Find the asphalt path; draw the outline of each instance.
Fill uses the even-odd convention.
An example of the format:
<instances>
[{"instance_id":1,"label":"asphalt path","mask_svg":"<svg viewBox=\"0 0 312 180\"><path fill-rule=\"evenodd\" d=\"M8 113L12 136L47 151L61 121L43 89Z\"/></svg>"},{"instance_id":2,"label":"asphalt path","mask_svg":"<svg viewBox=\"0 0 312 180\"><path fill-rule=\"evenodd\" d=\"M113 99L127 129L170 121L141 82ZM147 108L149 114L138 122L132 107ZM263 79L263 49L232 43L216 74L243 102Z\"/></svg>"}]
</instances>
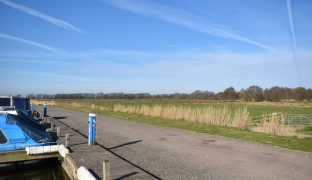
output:
<instances>
[{"instance_id":1,"label":"asphalt path","mask_svg":"<svg viewBox=\"0 0 312 180\"><path fill-rule=\"evenodd\" d=\"M142 168L163 179L183 179L187 180L194 179L281 179L301 179L312 180L312 153L308 153L280 148L266 145L222 137L190 132L182 130L151 125L115 118L103 116L97 116L97 141L101 144L115 153ZM88 113L48 106L48 115L56 118L75 129L87 135L88 123Z\"/></svg>"}]
</instances>

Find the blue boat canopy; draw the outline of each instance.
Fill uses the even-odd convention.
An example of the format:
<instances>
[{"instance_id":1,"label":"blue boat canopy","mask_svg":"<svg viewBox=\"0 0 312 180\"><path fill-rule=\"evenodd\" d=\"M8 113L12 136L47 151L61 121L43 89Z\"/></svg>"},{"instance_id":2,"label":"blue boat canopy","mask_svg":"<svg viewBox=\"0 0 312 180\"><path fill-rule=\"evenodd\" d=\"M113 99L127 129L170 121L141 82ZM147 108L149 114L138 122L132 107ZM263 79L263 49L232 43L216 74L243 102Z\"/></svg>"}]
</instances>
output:
<instances>
[{"instance_id":1,"label":"blue boat canopy","mask_svg":"<svg viewBox=\"0 0 312 180\"><path fill-rule=\"evenodd\" d=\"M30 109L30 102L29 98L16 97L8 96L0 96L0 111L11 110L18 110L29 111Z\"/></svg>"}]
</instances>

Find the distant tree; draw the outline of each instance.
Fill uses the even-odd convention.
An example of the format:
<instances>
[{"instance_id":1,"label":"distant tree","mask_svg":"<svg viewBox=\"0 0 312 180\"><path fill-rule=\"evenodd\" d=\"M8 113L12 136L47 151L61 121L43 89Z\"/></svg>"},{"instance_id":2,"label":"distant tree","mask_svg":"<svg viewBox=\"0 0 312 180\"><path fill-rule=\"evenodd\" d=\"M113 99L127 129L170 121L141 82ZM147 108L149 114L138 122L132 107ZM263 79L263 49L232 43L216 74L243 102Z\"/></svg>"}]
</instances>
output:
<instances>
[{"instance_id":1,"label":"distant tree","mask_svg":"<svg viewBox=\"0 0 312 180\"><path fill-rule=\"evenodd\" d=\"M275 86L276 87L272 87L269 89L265 89L264 94L265 99L268 101L282 101L280 100L285 99L285 89L281 87Z\"/></svg>"},{"instance_id":2,"label":"distant tree","mask_svg":"<svg viewBox=\"0 0 312 180\"><path fill-rule=\"evenodd\" d=\"M42 95L40 94L36 94L36 99L42 99Z\"/></svg>"},{"instance_id":3,"label":"distant tree","mask_svg":"<svg viewBox=\"0 0 312 180\"><path fill-rule=\"evenodd\" d=\"M239 98L241 101L245 101L246 99L245 89L241 89L238 93L239 94Z\"/></svg>"},{"instance_id":4,"label":"distant tree","mask_svg":"<svg viewBox=\"0 0 312 180\"><path fill-rule=\"evenodd\" d=\"M258 86L253 85L248 88L240 92L241 97L243 97L243 100L252 101L262 101L264 99L263 96L263 89Z\"/></svg>"},{"instance_id":5,"label":"distant tree","mask_svg":"<svg viewBox=\"0 0 312 180\"><path fill-rule=\"evenodd\" d=\"M174 93L173 95L172 93L172 98L175 99L184 99L188 98L188 94L180 93Z\"/></svg>"},{"instance_id":6,"label":"distant tree","mask_svg":"<svg viewBox=\"0 0 312 180\"><path fill-rule=\"evenodd\" d=\"M222 94L222 92L218 92L215 96L216 99L218 100L222 100L223 99Z\"/></svg>"},{"instance_id":7,"label":"distant tree","mask_svg":"<svg viewBox=\"0 0 312 180\"><path fill-rule=\"evenodd\" d=\"M53 97L56 99L68 99L66 95L64 94L57 94ZM38 99L38 94L37 97ZM40 98L39 97L39 99L40 99Z\"/></svg>"},{"instance_id":8,"label":"distant tree","mask_svg":"<svg viewBox=\"0 0 312 180\"><path fill-rule=\"evenodd\" d=\"M223 100L237 100L239 97L238 93L237 93L233 87L230 87L226 89L222 92L221 97Z\"/></svg>"},{"instance_id":9,"label":"distant tree","mask_svg":"<svg viewBox=\"0 0 312 180\"><path fill-rule=\"evenodd\" d=\"M201 97L202 91L198 90L195 91L190 94L190 98L193 99L199 99Z\"/></svg>"},{"instance_id":10,"label":"distant tree","mask_svg":"<svg viewBox=\"0 0 312 180\"><path fill-rule=\"evenodd\" d=\"M294 97L292 89L290 88L285 87L284 90L284 95L283 99L288 99L289 100L290 99L294 99Z\"/></svg>"},{"instance_id":11,"label":"distant tree","mask_svg":"<svg viewBox=\"0 0 312 180\"><path fill-rule=\"evenodd\" d=\"M312 89L307 89L306 92L306 97L307 95L306 99L310 101L312 100Z\"/></svg>"},{"instance_id":12,"label":"distant tree","mask_svg":"<svg viewBox=\"0 0 312 180\"><path fill-rule=\"evenodd\" d=\"M42 99L50 99L50 95L48 94L42 94Z\"/></svg>"},{"instance_id":13,"label":"distant tree","mask_svg":"<svg viewBox=\"0 0 312 180\"><path fill-rule=\"evenodd\" d=\"M36 97L36 95L34 94L30 94L26 96L26 98L33 99L37 98Z\"/></svg>"},{"instance_id":14,"label":"distant tree","mask_svg":"<svg viewBox=\"0 0 312 180\"><path fill-rule=\"evenodd\" d=\"M215 99L215 93L213 92L207 91L203 91L203 95L204 99Z\"/></svg>"},{"instance_id":15,"label":"distant tree","mask_svg":"<svg viewBox=\"0 0 312 180\"><path fill-rule=\"evenodd\" d=\"M152 96L148 93L136 93L138 94L134 94L134 97L137 99L148 99Z\"/></svg>"},{"instance_id":16,"label":"distant tree","mask_svg":"<svg viewBox=\"0 0 312 180\"><path fill-rule=\"evenodd\" d=\"M203 91L197 90L193 92L189 95L185 94L184 96L188 96L191 99L215 99L215 94L213 92L207 91Z\"/></svg>"},{"instance_id":17,"label":"distant tree","mask_svg":"<svg viewBox=\"0 0 312 180\"><path fill-rule=\"evenodd\" d=\"M293 90L294 96L295 99L298 100L303 100L308 98L306 91L307 90L303 87L298 87Z\"/></svg>"},{"instance_id":18,"label":"distant tree","mask_svg":"<svg viewBox=\"0 0 312 180\"><path fill-rule=\"evenodd\" d=\"M152 95L148 93L138 93L134 94L128 93L75 93L71 94L71 93L66 94L62 93L57 94L53 95L45 94L31 94L27 95L28 98L45 99L148 99L152 98L159 99L204 99L231 100L235 100L240 99L246 101L260 101L264 99L268 101L279 101L285 99L310 100L312 100L312 89L307 89L303 87L298 87L293 89L285 87L281 87L275 86L264 90L258 86L251 86L246 89L242 89L237 93L234 87L230 87L221 92L215 94L214 92L197 90L189 94L183 93L164 94L160 94Z\"/></svg>"}]
</instances>

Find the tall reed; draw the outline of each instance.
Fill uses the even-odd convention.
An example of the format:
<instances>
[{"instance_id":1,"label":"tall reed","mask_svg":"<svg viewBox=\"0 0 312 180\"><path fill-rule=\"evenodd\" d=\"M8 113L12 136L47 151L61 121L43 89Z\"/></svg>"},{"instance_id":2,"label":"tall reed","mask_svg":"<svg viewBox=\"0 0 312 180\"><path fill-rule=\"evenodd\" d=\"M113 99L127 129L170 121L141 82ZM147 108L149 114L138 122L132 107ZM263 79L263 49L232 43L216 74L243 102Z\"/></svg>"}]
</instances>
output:
<instances>
[{"instance_id":1,"label":"tall reed","mask_svg":"<svg viewBox=\"0 0 312 180\"><path fill-rule=\"evenodd\" d=\"M292 127L288 124L284 124L284 115L281 113L266 113L265 115L264 113L261 121L259 125L253 128L252 127L252 131L260 132L270 134L282 136L287 136L294 135L295 129L296 128Z\"/></svg>"},{"instance_id":2,"label":"tall reed","mask_svg":"<svg viewBox=\"0 0 312 180\"><path fill-rule=\"evenodd\" d=\"M113 111L118 112L141 114L145 116L158 117L175 120L182 120L191 122L211 124L213 125L226 126L242 129L248 128L250 119L249 114L246 107L241 109L234 110L234 113L230 111L227 107L215 107L211 106L207 107L194 107L184 106L162 105L150 105L152 106L144 105L129 105L115 104L113 107Z\"/></svg>"}]
</instances>

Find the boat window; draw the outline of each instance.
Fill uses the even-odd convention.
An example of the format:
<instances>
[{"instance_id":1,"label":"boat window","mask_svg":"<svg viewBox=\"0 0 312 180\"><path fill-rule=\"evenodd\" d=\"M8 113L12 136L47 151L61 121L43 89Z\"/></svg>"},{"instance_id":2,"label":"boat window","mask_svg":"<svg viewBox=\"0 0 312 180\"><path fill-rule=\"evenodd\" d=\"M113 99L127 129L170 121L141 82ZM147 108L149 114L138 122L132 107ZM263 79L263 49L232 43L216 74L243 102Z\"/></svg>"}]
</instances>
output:
<instances>
[{"instance_id":1,"label":"boat window","mask_svg":"<svg viewBox=\"0 0 312 180\"><path fill-rule=\"evenodd\" d=\"M1 129L0 130L0 144L6 144L8 141Z\"/></svg>"},{"instance_id":2,"label":"boat window","mask_svg":"<svg viewBox=\"0 0 312 180\"><path fill-rule=\"evenodd\" d=\"M0 106L11 106L11 99L9 98L0 98Z\"/></svg>"}]
</instances>

